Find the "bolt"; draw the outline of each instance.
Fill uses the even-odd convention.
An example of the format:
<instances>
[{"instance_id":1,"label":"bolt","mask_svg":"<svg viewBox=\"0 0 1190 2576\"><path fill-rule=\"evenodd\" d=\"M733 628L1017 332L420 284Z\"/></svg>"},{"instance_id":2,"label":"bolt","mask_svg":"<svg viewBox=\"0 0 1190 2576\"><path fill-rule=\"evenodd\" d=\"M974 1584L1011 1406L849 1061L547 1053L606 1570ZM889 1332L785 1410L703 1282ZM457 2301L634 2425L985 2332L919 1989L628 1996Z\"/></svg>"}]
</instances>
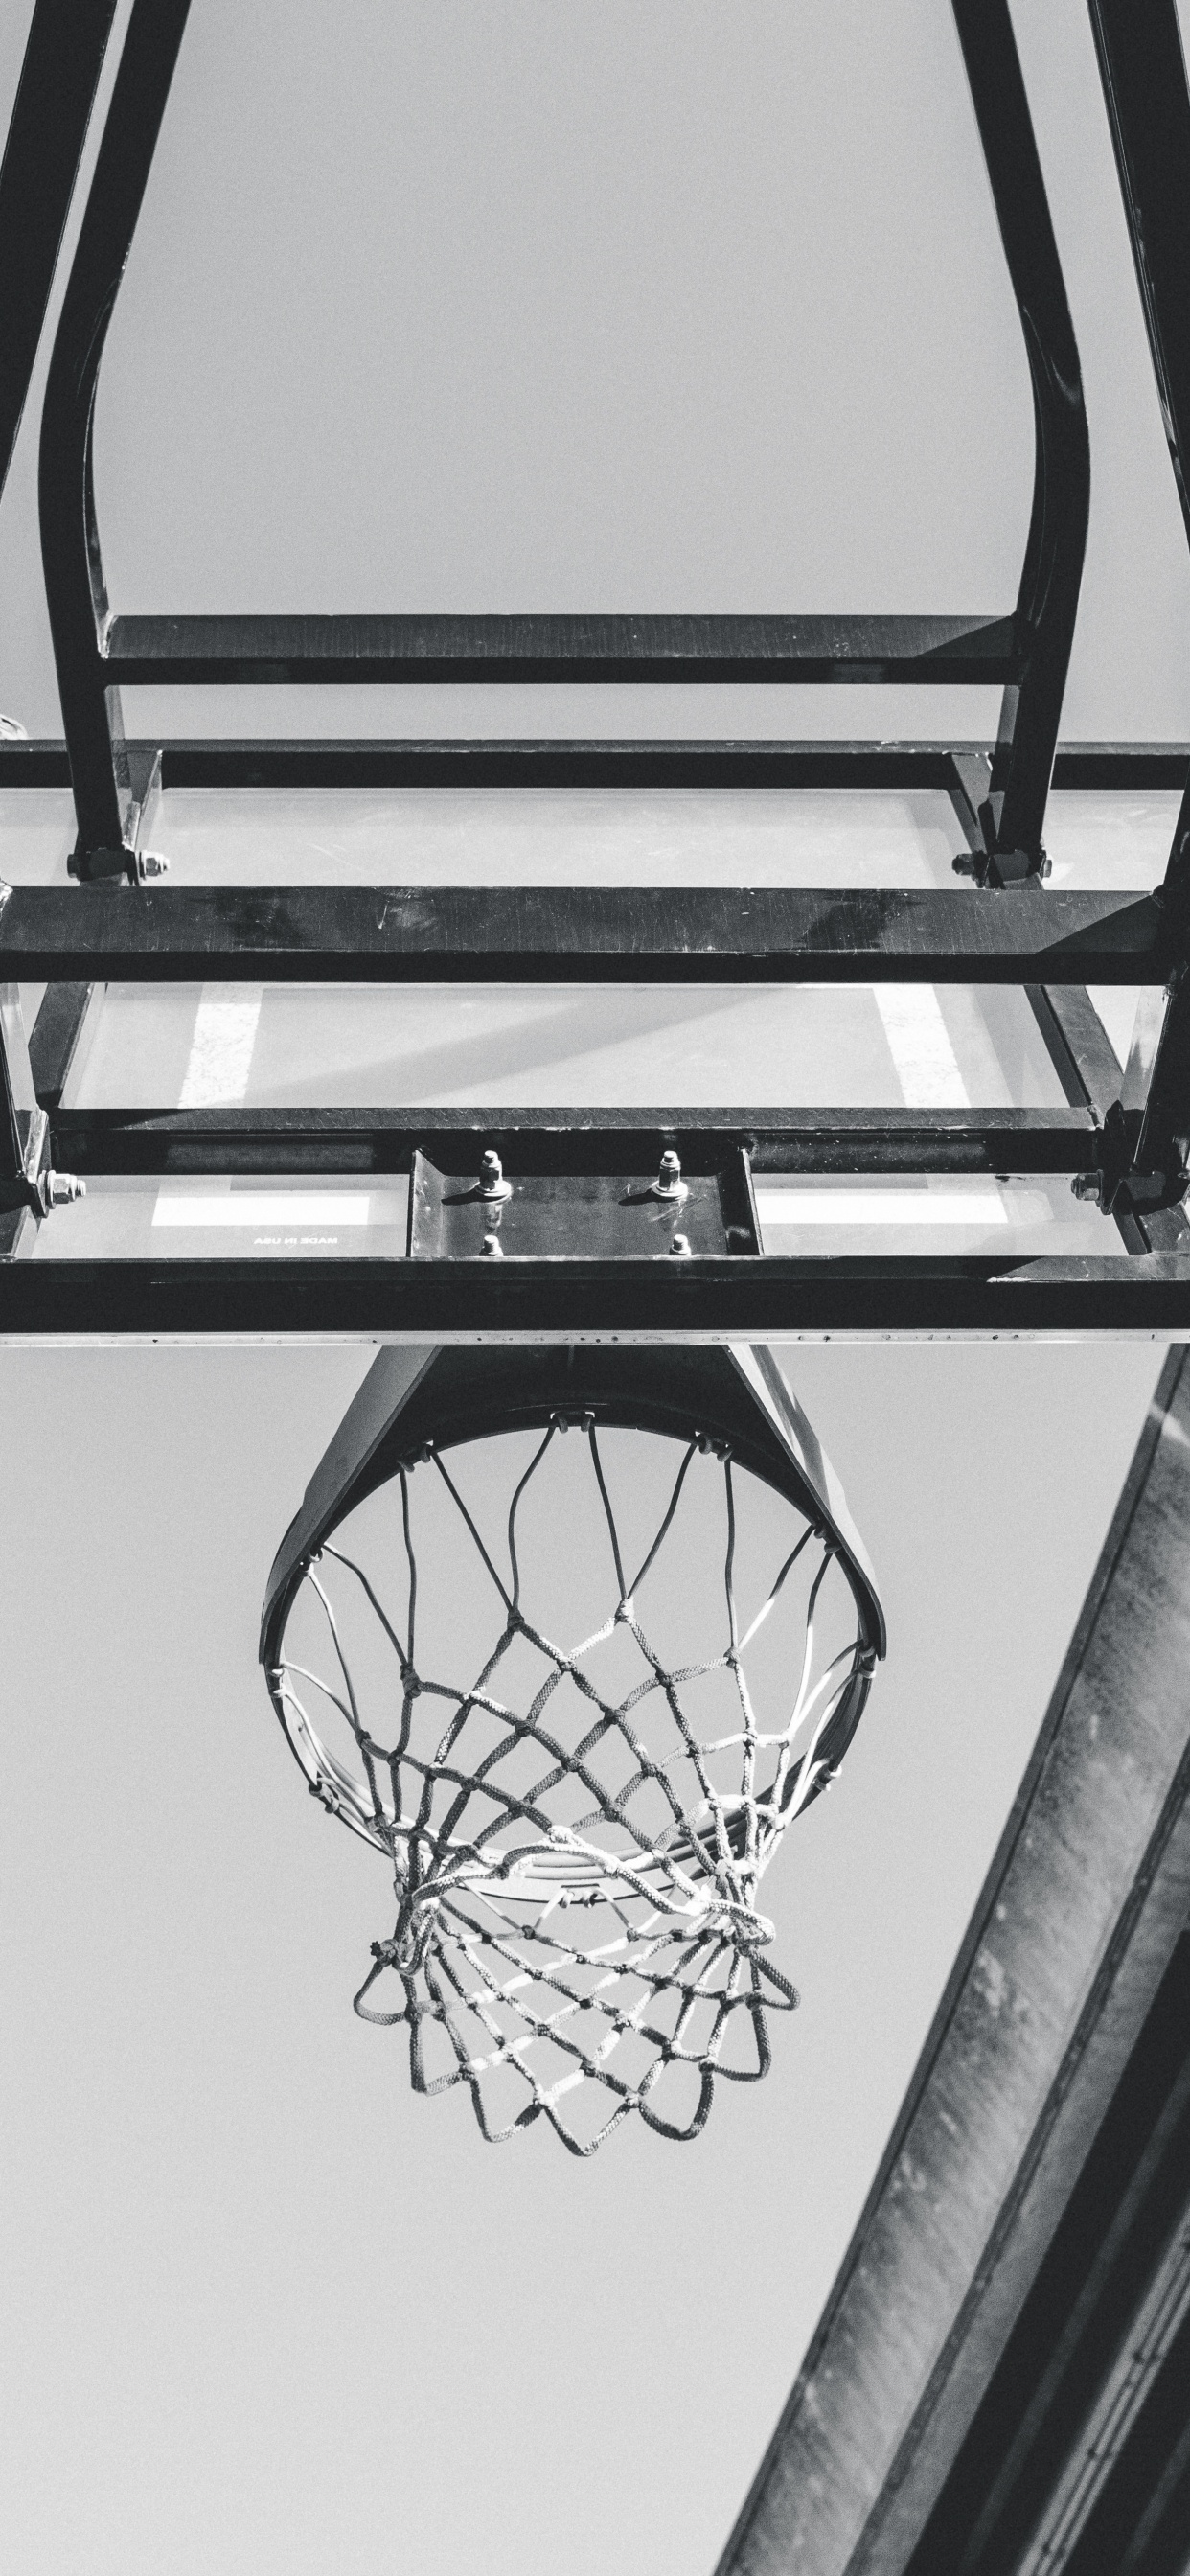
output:
<instances>
[{"instance_id":1,"label":"bolt","mask_svg":"<svg viewBox=\"0 0 1190 2576\"><path fill-rule=\"evenodd\" d=\"M482 1246L482 1256L495 1259L503 1258L502 1246L498 1234L490 1230L484 1236Z\"/></svg>"},{"instance_id":2,"label":"bolt","mask_svg":"<svg viewBox=\"0 0 1190 2576\"><path fill-rule=\"evenodd\" d=\"M1077 1172L1071 1178L1071 1192L1078 1200L1101 1203L1102 1189L1102 1176L1098 1171Z\"/></svg>"},{"instance_id":3,"label":"bolt","mask_svg":"<svg viewBox=\"0 0 1190 2576\"><path fill-rule=\"evenodd\" d=\"M674 1149L666 1149L662 1154L657 1178L651 1186L651 1194L660 1199L670 1201L681 1201L687 1197L687 1188L682 1179L680 1158Z\"/></svg>"},{"instance_id":4,"label":"bolt","mask_svg":"<svg viewBox=\"0 0 1190 2576\"><path fill-rule=\"evenodd\" d=\"M57 1206L72 1203L86 1195L86 1183L81 1179L72 1174L49 1169L44 1175L46 1211Z\"/></svg>"},{"instance_id":5,"label":"bolt","mask_svg":"<svg viewBox=\"0 0 1190 2576\"><path fill-rule=\"evenodd\" d=\"M170 861L168 857L147 850L136 852L136 867L138 879L143 882L161 877L169 871Z\"/></svg>"},{"instance_id":6,"label":"bolt","mask_svg":"<svg viewBox=\"0 0 1190 2576\"><path fill-rule=\"evenodd\" d=\"M688 1237L682 1233L675 1233L669 1247L669 1256L684 1259L692 1258L691 1248Z\"/></svg>"},{"instance_id":7,"label":"bolt","mask_svg":"<svg viewBox=\"0 0 1190 2576\"><path fill-rule=\"evenodd\" d=\"M504 1179L500 1157L494 1150L488 1149L482 1154L480 1168L480 1197L487 1201L502 1201L511 1196L511 1185Z\"/></svg>"}]
</instances>

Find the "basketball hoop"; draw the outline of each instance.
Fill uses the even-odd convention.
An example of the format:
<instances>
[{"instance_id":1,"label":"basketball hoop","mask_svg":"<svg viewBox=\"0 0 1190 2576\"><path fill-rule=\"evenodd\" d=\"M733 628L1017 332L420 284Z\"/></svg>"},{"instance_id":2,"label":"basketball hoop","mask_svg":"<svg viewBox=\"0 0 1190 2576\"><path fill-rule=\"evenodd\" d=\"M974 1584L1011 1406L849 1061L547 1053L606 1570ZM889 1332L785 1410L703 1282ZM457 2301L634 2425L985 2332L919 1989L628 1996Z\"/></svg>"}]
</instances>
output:
<instances>
[{"instance_id":1,"label":"basketball hoop","mask_svg":"<svg viewBox=\"0 0 1190 2576\"><path fill-rule=\"evenodd\" d=\"M770 2065L766 2013L793 2009L797 1993L763 1955L774 1929L757 1907L759 1883L788 1827L829 1783L858 1723L885 1632L873 1584L813 1436L766 1353L592 1350L384 1352L312 1484L271 1576L260 1647L277 1713L314 1794L388 1860L397 1911L354 2000L363 2020L408 2029L413 2088L428 2095L465 2082L485 2138L501 2141L543 2115L576 2154L590 2153L632 2112L670 2139L697 2136L709 2115L716 2079L758 2080ZM543 1560L586 1598L601 1549L607 1603L574 1639L542 1612ZM491 1456L478 1499L454 1450L478 1442L510 1466L500 1540L480 1520L491 1501ZM745 1521L775 1555L742 1607L740 1576ZM447 1567L435 1628L427 1629L427 1556ZM693 1564L697 1551L717 1563L717 1600ZM630 1545L622 1524L649 1500L652 1515ZM463 1673L443 1673L443 1654L467 1650Z\"/></svg>"}]
</instances>

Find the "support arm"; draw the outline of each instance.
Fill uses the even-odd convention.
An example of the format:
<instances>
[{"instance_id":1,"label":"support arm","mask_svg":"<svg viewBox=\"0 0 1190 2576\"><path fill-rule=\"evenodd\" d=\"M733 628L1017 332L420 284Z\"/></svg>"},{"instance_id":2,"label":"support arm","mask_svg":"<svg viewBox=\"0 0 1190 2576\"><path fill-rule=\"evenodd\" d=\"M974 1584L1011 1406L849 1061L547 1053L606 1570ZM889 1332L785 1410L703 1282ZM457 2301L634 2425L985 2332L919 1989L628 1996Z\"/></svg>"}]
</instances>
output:
<instances>
[{"instance_id":1,"label":"support arm","mask_svg":"<svg viewBox=\"0 0 1190 2576\"><path fill-rule=\"evenodd\" d=\"M989 792L979 805L979 815L993 883L1041 872L1042 833L1081 583L1089 509L1090 455L1078 352L1007 0L951 0L1030 368L1036 432L1034 498L1016 614L1017 646L1024 659L1021 677L1006 687Z\"/></svg>"},{"instance_id":2,"label":"support arm","mask_svg":"<svg viewBox=\"0 0 1190 2576\"><path fill-rule=\"evenodd\" d=\"M127 259L188 14L189 0L135 0L55 342L43 411L40 458L41 535L46 588L79 828L80 873L135 875L135 864L124 843L133 800L117 690L107 688L102 653L108 618L93 497L92 428L95 391L106 334Z\"/></svg>"}]
</instances>

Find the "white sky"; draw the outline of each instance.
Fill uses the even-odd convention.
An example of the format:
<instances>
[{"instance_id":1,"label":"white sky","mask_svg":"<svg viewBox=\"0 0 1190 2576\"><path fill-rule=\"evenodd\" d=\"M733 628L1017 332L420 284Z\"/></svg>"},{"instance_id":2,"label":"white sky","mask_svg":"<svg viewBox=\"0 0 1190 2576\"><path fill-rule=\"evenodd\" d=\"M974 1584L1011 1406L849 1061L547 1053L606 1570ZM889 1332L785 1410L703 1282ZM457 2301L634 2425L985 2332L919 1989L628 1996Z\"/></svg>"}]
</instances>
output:
<instances>
[{"instance_id":1,"label":"white sky","mask_svg":"<svg viewBox=\"0 0 1190 2576\"><path fill-rule=\"evenodd\" d=\"M349 1998L384 1909L379 1867L304 1796L254 1663L260 1598L273 1549L365 1364L360 1351L4 1354L0 1566L5 1714L5 2525L21 2576L321 2572L680 2576L713 2566L842 2253L1032 1742L1158 1371L1156 1350L1002 1347L799 1351L789 1362L878 1567L892 1649L839 1787L796 1832L766 1884L782 1964L804 1994L764 2087L729 2092L689 2151L627 2132L582 2167L539 2131L496 2154L482 2149L466 2102L410 2099L400 2043L355 2021ZM305 5L198 0L100 390L97 483L117 607L999 606L1011 600L1028 508L1031 431L1026 375L944 0L760 0L745 14L714 0ZM1096 476L1092 543L1067 732L1184 737L1190 577L1150 379L1085 17L1078 0L1029 0L1016 13L1083 352ZM978 700L755 691L720 700L411 695L132 706L133 729L665 730L978 732L990 719ZM0 518L0 700L37 732L59 730L36 564L34 441L28 421ZM0 97L12 93L29 10L25 0L0 25Z\"/></svg>"}]
</instances>

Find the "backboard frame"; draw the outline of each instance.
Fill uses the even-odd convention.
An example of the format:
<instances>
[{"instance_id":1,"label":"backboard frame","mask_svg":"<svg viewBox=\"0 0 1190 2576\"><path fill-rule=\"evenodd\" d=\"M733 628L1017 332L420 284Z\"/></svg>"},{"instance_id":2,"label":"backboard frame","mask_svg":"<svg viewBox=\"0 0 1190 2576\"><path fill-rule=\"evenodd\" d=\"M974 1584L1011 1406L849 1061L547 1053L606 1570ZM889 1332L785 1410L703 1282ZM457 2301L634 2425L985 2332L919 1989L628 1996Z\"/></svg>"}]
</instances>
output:
<instances>
[{"instance_id":1,"label":"backboard frame","mask_svg":"<svg viewBox=\"0 0 1190 2576\"><path fill-rule=\"evenodd\" d=\"M0 745L0 785L72 785L78 824L73 887L17 887L0 892L0 981L49 982L26 1062L8 1015L0 1185L0 1336L355 1334L365 1338L761 1337L775 1333L1190 1333L1190 1228L1182 1209L1190 1140L1190 833L1184 804L1164 885L1145 897L1047 891L1043 831L1049 784L1186 784L1181 747L1055 749L1085 546L1089 461L1077 350L1006 0L951 0L1031 372L1036 420L1035 498L1017 605L1005 618L119 618L107 606L90 464L98 367L185 29L189 0L133 0L55 336L41 424L42 557L66 729L66 743ZM1013 982L1025 990L1064 1093L1065 1109L993 1111L699 1110L648 1101L629 1111L83 1111L62 1106L66 1069L103 981L476 981ZM1063 1172L1105 1211L1102 1260L787 1259L757 1250L658 1264L557 1254L536 1260L29 1261L30 1230L54 1219L51 1175L401 1171L448 1148L454 1156L498 1150L511 1174L646 1174L670 1146L698 1173L742 1155L748 1173ZM937 786L951 797L969 885L949 890L471 887L172 889L158 882L144 836L171 785ZM120 682L509 681L1000 681L1005 691L998 745L595 742L125 743ZM1179 249L1190 231L1190 107L1173 0L1088 0L1179 492L1190 385L1190 332L1180 299ZM110 0L38 0L0 180L0 247L16 278L19 323L0 390L0 485L21 417L114 13ZM1166 995L1156 1049L1120 1070L1087 998L1087 983L1156 986Z\"/></svg>"}]
</instances>

